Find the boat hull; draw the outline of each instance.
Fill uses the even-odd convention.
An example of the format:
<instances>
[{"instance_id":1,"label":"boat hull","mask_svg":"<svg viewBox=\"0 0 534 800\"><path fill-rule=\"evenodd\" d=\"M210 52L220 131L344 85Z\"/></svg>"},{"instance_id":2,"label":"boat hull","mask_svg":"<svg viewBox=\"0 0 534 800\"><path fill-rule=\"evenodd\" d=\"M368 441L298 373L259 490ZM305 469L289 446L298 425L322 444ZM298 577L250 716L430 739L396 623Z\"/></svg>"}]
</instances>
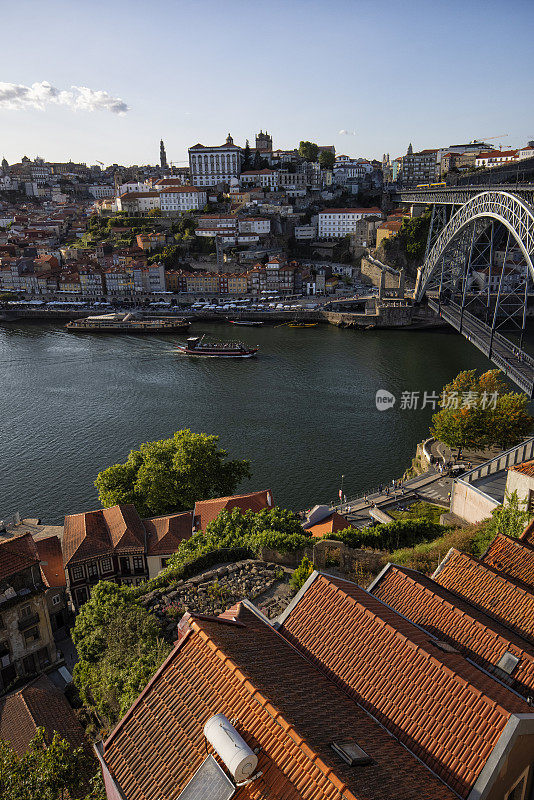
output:
<instances>
[{"instance_id":1,"label":"boat hull","mask_svg":"<svg viewBox=\"0 0 534 800\"><path fill-rule=\"evenodd\" d=\"M257 349L238 351L229 350L225 352L221 350L196 349L191 349L184 346L179 346L176 348L179 353L190 356L199 357L228 358L250 358L255 357L257 353Z\"/></svg>"}]
</instances>

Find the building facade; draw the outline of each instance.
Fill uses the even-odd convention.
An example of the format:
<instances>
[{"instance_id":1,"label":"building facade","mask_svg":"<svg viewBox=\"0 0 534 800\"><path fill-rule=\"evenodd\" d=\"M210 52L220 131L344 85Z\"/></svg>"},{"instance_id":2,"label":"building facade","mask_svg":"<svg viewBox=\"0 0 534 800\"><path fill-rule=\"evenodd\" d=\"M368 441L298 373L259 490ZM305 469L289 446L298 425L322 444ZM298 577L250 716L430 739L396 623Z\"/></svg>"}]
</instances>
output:
<instances>
[{"instance_id":1,"label":"building facade","mask_svg":"<svg viewBox=\"0 0 534 800\"><path fill-rule=\"evenodd\" d=\"M332 239L341 238L356 232L358 221L374 217L378 218L382 218L382 213L380 209L376 207L370 208L331 208L325 209L318 214L318 235L320 239Z\"/></svg>"},{"instance_id":2,"label":"building facade","mask_svg":"<svg viewBox=\"0 0 534 800\"><path fill-rule=\"evenodd\" d=\"M199 187L213 186L230 182L232 178L238 178L241 172L242 152L240 147L234 145L232 137L229 133L227 139L223 145L211 147L207 147L201 144L197 144L189 149L189 157L190 173L193 185Z\"/></svg>"}]
</instances>

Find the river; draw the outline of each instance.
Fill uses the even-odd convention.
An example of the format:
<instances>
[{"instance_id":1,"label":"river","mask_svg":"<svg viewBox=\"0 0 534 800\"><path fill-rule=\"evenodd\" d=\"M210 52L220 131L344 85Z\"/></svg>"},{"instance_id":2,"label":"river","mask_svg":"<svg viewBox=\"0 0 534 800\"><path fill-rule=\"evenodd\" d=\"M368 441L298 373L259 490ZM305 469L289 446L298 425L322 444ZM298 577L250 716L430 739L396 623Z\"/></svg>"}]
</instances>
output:
<instances>
[{"instance_id":1,"label":"river","mask_svg":"<svg viewBox=\"0 0 534 800\"><path fill-rule=\"evenodd\" d=\"M0 326L0 371L2 387L0 398L0 514L8 515L18 510L26 517L39 517L46 523L61 523L64 515L100 507L93 482L99 470L124 459L139 443L169 436L181 427L220 435L220 443L232 456L251 459L253 477L240 488L244 490L271 488L276 503L298 510L336 497L344 474L344 492L350 497L402 473L412 460L417 442L427 435L432 409L402 410L401 392L436 392L461 369L492 368L487 359L458 334L445 331L356 331L324 325L309 330L283 327L239 328L238 335L246 342L260 344L259 357L248 360L195 359L177 354L172 347L184 337L95 336L68 333L61 325L15 324ZM237 332L229 326L195 323L191 331L231 339ZM398 398L393 409L379 412L374 399L378 388L387 390Z\"/></svg>"}]
</instances>

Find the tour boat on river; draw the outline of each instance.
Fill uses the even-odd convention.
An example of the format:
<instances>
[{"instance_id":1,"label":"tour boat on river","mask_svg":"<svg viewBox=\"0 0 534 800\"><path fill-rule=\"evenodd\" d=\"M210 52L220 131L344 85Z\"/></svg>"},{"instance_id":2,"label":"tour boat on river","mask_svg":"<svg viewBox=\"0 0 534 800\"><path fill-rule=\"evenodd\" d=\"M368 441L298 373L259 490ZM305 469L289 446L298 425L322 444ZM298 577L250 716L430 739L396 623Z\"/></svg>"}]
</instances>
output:
<instances>
[{"instance_id":1,"label":"tour boat on river","mask_svg":"<svg viewBox=\"0 0 534 800\"><path fill-rule=\"evenodd\" d=\"M240 342L219 341L213 342L203 342L204 337L188 337L186 345L178 346L177 349L180 353L187 355L196 356L230 358L250 358L255 356L260 346L250 346Z\"/></svg>"},{"instance_id":2,"label":"tour boat on river","mask_svg":"<svg viewBox=\"0 0 534 800\"><path fill-rule=\"evenodd\" d=\"M110 313L69 321L65 327L70 331L76 332L101 333L146 334L173 334L186 332L191 324L186 320L172 317L152 319L142 318L135 318L132 314Z\"/></svg>"}]
</instances>

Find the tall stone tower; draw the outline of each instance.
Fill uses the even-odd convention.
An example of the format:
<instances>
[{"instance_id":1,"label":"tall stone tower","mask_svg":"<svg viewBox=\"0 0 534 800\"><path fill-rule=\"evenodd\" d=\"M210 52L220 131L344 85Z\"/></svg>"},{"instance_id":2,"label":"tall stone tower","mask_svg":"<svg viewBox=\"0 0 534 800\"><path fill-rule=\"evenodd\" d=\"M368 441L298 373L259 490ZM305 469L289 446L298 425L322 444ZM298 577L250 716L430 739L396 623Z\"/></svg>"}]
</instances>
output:
<instances>
[{"instance_id":1,"label":"tall stone tower","mask_svg":"<svg viewBox=\"0 0 534 800\"><path fill-rule=\"evenodd\" d=\"M163 140L160 140L160 164L162 169L167 169L168 167L167 159L166 154L165 148Z\"/></svg>"},{"instance_id":2,"label":"tall stone tower","mask_svg":"<svg viewBox=\"0 0 534 800\"><path fill-rule=\"evenodd\" d=\"M266 132L264 133L260 130L259 134L256 135L256 150L259 152L272 152L272 137Z\"/></svg>"}]
</instances>

